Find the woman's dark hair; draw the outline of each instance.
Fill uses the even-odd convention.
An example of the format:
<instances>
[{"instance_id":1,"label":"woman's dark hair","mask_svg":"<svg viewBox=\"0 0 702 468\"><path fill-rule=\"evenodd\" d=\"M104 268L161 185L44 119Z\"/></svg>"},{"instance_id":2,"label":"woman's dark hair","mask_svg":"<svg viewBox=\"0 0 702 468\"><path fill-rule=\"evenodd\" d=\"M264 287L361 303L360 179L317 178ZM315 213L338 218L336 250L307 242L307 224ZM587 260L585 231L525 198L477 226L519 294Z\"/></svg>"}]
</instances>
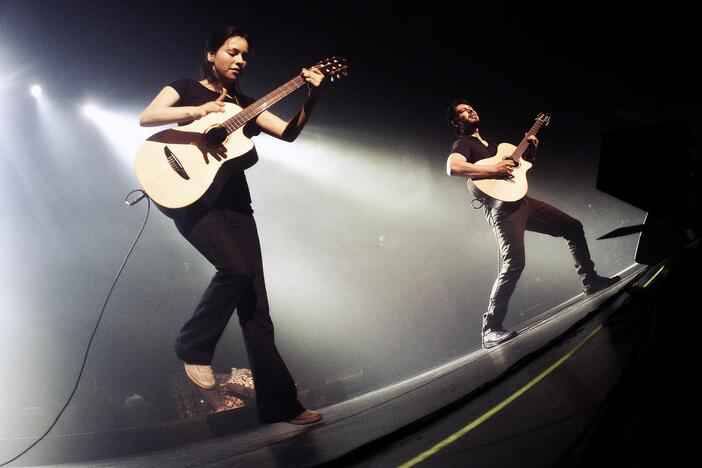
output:
<instances>
[{"instance_id":1,"label":"woman's dark hair","mask_svg":"<svg viewBox=\"0 0 702 468\"><path fill-rule=\"evenodd\" d=\"M208 59L208 52L215 54L223 44L231 37L240 37L246 40L249 46L249 55L251 55L253 50L251 41L246 33L242 29L237 26L226 26L212 32L206 44L203 54L201 66L203 78L214 85L219 88L225 88L213 68L213 64ZM235 92L241 94L237 83L235 82Z\"/></svg>"},{"instance_id":2,"label":"woman's dark hair","mask_svg":"<svg viewBox=\"0 0 702 468\"><path fill-rule=\"evenodd\" d=\"M457 117L456 108L459 104L465 104L473 107L471 103L467 100L463 98L458 98L451 103L446 112L446 118L449 125L453 130L456 136L460 136L462 134L462 130L460 126L456 121Z\"/></svg>"}]
</instances>

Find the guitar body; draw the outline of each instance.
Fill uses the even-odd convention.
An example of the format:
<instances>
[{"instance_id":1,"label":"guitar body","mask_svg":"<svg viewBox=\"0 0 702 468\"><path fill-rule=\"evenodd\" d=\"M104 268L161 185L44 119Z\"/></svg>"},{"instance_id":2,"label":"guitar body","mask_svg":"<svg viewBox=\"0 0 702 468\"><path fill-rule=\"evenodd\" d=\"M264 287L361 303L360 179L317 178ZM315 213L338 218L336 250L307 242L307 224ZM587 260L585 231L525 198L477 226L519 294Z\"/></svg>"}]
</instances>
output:
<instances>
[{"instance_id":1,"label":"guitar body","mask_svg":"<svg viewBox=\"0 0 702 468\"><path fill-rule=\"evenodd\" d=\"M219 127L221 123L242 111L241 107L231 103L224 103L224 113L211 113L187 125L161 131L148 138L139 148L135 157L135 169L138 180L151 199L168 215L172 217L181 209L193 209L196 204L200 207L210 206L217 198L224 184L232 173L240 172L254 165L258 160L253 142L243 134L243 126L230 133L221 141L205 136L208 130Z\"/></svg>"},{"instance_id":2,"label":"guitar body","mask_svg":"<svg viewBox=\"0 0 702 468\"><path fill-rule=\"evenodd\" d=\"M512 202L520 200L526 195L528 188L526 173L532 167L531 163L523 159L519 158L517 164L512 173L513 179L491 179L467 180L468 188L477 199L482 200L488 205L493 208L497 207L503 202ZM505 159L510 159L517 149L517 147L508 143L502 143L498 145L497 152L495 156L477 161L475 165L494 165Z\"/></svg>"}]
</instances>

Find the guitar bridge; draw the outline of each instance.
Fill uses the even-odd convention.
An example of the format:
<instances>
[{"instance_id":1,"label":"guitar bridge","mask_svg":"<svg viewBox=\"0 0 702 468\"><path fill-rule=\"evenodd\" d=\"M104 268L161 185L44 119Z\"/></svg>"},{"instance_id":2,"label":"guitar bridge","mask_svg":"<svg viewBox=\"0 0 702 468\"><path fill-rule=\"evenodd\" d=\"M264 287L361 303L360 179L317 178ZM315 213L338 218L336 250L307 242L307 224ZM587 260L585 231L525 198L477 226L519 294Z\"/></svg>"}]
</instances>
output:
<instances>
[{"instance_id":1,"label":"guitar bridge","mask_svg":"<svg viewBox=\"0 0 702 468\"><path fill-rule=\"evenodd\" d=\"M164 151L166 158L169 164L174 171L185 180L191 179L178 159L168 146L164 146Z\"/></svg>"}]
</instances>

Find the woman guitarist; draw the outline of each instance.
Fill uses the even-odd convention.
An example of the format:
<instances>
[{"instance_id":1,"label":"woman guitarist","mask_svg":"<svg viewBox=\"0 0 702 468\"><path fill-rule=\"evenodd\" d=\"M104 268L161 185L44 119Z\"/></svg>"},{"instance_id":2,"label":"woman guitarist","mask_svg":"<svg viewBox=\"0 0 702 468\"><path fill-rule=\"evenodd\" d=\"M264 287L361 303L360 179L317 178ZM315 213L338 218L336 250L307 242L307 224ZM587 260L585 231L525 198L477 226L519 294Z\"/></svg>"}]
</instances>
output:
<instances>
[{"instance_id":1,"label":"woman guitarist","mask_svg":"<svg viewBox=\"0 0 702 468\"><path fill-rule=\"evenodd\" d=\"M211 365L216 346L235 308L241 326L255 384L256 398L259 419L263 422L287 421L294 424L308 424L321 420L321 414L303 407L298 401L295 383L276 347L264 280L261 251L246 178L243 172L238 172L228 178L215 202L206 211L173 216L177 229L217 270L191 317L181 329L175 345L176 355L183 361L187 376L197 385L206 389L214 388L215 380ZM247 66L251 48L247 35L239 27L229 26L214 32L210 37L203 54L202 77L199 81L188 79L174 81L163 88L140 115L141 126L154 126L172 123L186 124L212 113L223 112L226 101L244 108L255 101L240 92L237 81ZM301 74L309 89L308 98L297 114L287 122L268 111L264 111L246 125L243 133L248 137L264 132L285 141L293 142L306 124L317 101L324 76L319 70L302 68Z\"/></svg>"}]
</instances>

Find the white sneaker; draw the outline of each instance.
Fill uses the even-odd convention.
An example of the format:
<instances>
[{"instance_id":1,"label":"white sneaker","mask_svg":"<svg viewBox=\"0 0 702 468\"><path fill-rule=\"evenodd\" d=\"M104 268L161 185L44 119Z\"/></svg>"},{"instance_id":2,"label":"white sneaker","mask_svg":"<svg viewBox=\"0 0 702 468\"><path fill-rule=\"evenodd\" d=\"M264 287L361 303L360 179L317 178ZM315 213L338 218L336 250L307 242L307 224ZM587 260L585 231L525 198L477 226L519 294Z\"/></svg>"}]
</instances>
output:
<instances>
[{"instance_id":1,"label":"white sneaker","mask_svg":"<svg viewBox=\"0 0 702 468\"><path fill-rule=\"evenodd\" d=\"M209 390L214 388L216 383L211 365L198 365L185 363L184 365L186 374L190 379L193 382L201 388Z\"/></svg>"}]
</instances>

